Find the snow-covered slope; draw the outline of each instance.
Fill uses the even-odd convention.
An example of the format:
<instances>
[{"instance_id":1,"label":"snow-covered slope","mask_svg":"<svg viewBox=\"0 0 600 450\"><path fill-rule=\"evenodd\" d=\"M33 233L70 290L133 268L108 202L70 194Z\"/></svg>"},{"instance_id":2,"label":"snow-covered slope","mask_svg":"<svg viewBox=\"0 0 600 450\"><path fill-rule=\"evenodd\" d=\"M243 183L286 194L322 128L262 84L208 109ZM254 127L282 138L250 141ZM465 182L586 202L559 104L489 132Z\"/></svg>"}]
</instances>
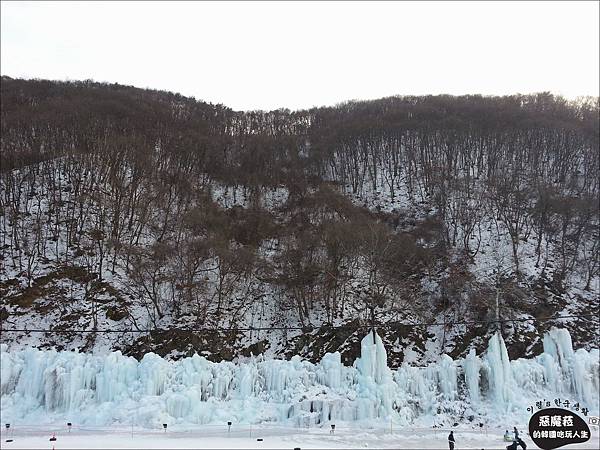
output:
<instances>
[{"instance_id":1,"label":"snow-covered slope","mask_svg":"<svg viewBox=\"0 0 600 450\"><path fill-rule=\"evenodd\" d=\"M188 262L189 246L170 260L153 265L155 248L159 245L154 228L146 226L136 239L135 227L124 229L119 240L129 242L135 250L123 251L128 245L104 244L104 263L100 262L99 242L90 237L99 218L99 204L89 199L82 203L69 173L83 162L58 159L41 164L38 169L57 173L58 200L51 200L52 187L36 178L36 170L15 170L10 174L16 184L26 184L33 178L31 194L22 193L15 210L0 217L5 245L0 247L3 260L0 266L0 314L4 329L55 329L62 333L5 332L0 340L14 350L28 346L98 352L118 351L141 358L145 352L154 352L173 360L196 352L213 360L230 360L239 354L262 353L276 357L288 357L296 353L317 362L327 352L339 350L345 363L353 360L360 350L360 338L356 325L368 325L370 317L359 296L370 282L366 258L343 262L336 311L328 310L325 302L330 270L322 253L310 264L322 264L319 284L309 287L312 298L303 323L298 319L295 292L279 282L285 275L295 280L303 273L300 261L298 273L286 273L280 257L289 244L278 235L261 241L251 270L221 270L219 258L212 253L197 262L188 284L196 289L193 300L183 296L184 286L177 277ZM568 327L576 344L586 348L598 345L597 322L592 317L598 310L598 276L592 276L589 290L585 290L582 269L577 265L559 290L554 280L554 247L548 249L548 268L536 267L536 247L531 241L520 243L522 280L515 280L511 273L510 237L488 212L481 211L481 249L472 259L462 260L457 249L446 249L426 272L415 268L402 289L392 292L377 314L378 323L448 322L495 319L494 299L499 291L499 314L502 319L535 319L556 315L576 316L562 321L506 323L503 330L510 353L530 356L541 350L543 333L553 325ZM494 329L485 323L478 327L454 326L414 327L400 336L394 330L381 332L394 368L405 360L422 365L434 361L444 352L463 358L472 348L483 350ZM319 203L315 198L324 198L335 205L348 201L351 207L374 214L384 211L383 221L394 217L408 222L395 224L397 232L422 233L423 224L436 215L429 201L410 197L401 181L394 198L383 186L378 193L366 189L358 196L346 191L315 191L302 213L309 213L315 231L321 225L320 216L331 207L327 202ZM208 192L222 215L233 223L235 207L247 212L251 201L243 189L215 183ZM288 192L282 188L264 192L259 199L263 213L272 215L280 223L291 219L296 212L287 210ZM264 328L260 331L220 334L218 339L178 331L200 326L223 328ZM76 232L62 225L73 211L84 208L88 215ZM30 248L15 249L13 236L24 234ZM89 333L93 330L125 330L120 334ZM138 330L173 329L170 333L142 333ZM95 190L110 191L110 184L99 183ZM152 302L160 306L164 315L158 318ZM330 325L348 327L342 334L339 329L324 329ZM156 223L164 220L156 204ZM427 248L438 244L435 240L422 243ZM140 256L139 267L132 268L132 261ZM223 307L217 315L219 297ZM280 327L294 327L290 330L271 329ZM280 226L284 233L291 225ZM291 249L303 255L303 249ZM234 248L229 255L238 256ZM309 331L297 329L306 325ZM44 250L36 254L36 246Z\"/></svg>"},{"instance_id":2,"label":"snow-covered slope","mask_svg":"<svg viewBox=\"0 0 600 450\"><path fill-rule=\"evenodd\" d=\"M598 235L598 102L593 99L574 103L547 94L503 97L462 96L397 97L301 111L239 112L169 93L85 81L65 83L2 77L0 200L0 340L12 352L29 347L107 354L116 350L139 359L151 352L171 361L198 354L216 363L254 354L286 359L296 354L316 364L326 353L339 352L343 363L350 365L361 352L361 337L371 324L371 309L392 368L407 362L423 367L445 354L457 359L485 349L500 320L509 357L531 357L542 352L544 334L554 326L568 328L575 346L590 350L600 344L598 329L600 275Z\"/></svg>"}]
</instances>

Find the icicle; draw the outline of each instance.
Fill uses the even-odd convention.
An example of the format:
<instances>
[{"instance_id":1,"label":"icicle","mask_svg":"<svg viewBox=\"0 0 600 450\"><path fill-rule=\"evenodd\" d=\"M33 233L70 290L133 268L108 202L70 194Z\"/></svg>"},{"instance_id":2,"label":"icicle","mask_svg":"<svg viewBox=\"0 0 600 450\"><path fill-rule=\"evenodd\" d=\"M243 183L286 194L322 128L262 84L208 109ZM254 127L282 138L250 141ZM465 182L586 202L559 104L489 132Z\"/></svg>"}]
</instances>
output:
<instances>
[{"instance_id":1,"label":"icicle","mask_svg":"<svg viewBox=\"0 0 600 450\"><path fill-rule=\"evenodd\" d=\"M498 405L503 405L504 409L509 410L513 397L513 383L511 367L506 347L499 330L490 340L485 358L489 369L489 383L490 393Z\"/></svg>"},{"instance_id":2,"label":"icicle","mask_svg":"<svg viewBox=\"0 0 600 450\"><path fill-rule=\"evenodd\" d=\"M361 357L354 363L360 375L358 379L359 397L357 400L357 420L369 418L388 417L392 412L392 400L397 387L393 380L391 372L387 365L387 354L380 337L375 332L375 344L373 344L373 334L370 333L361 340Z\"/></svg>"},{"instance_id":3,"label":"icicle","mask_svg":"<svg viewBox=\"0 0 600 450\"><path fill-rule=\"evenodd\" d=\"M549 379L555 390L562 392L574 392L578 400L590 405L598 404L599 395L600 363L597 349L588 352L582 348L574 352L573 350L571 337L568 330L553 327L544 337L543 341L544 351L543 355Z\"/></svg>"},{"instance_id":4,"label":"icicle","mask_svg":"<svg viewBox=\"0 0 600 450\"><path fill-rule=\"evenodd\" d=\"M481 362L474 349L471 349L463 364L465 376L465 381L471 402L474 403L478 403L480 399L479 383L480 379Z\"/></svg>"},{"instance_id":5,"label":"icicle","mask_svg":"<svg viewBox=\"0 0 600 450\"><path fill-rule=\"evenodd\" d=\"M453 359L450 356L443 354L438 366L438 376L441 392L443 393L446 400L454 400L457 395L457 373L456 366Z\"/></svg>"}]
</instances>

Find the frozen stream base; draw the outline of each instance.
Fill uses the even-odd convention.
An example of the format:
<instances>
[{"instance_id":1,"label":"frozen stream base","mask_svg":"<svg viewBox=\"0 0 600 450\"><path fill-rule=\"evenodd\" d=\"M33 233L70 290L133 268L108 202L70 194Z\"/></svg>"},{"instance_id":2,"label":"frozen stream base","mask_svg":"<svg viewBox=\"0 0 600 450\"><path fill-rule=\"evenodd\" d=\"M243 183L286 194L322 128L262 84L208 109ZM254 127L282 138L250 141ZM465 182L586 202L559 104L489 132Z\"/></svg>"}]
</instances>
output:
<instances>
[{"instance_id":1,"label":"frozen stream base","mask_svg":"<svg viewBox=\"0 0 600 450\"><path fill-rule=\"evenodd\" d=\"M117 352L102 356L69 352L41 351L33 349L11 353L4 344L1 348L1 422L22 425L69 423L79 426L102 426L160 428L164 422L172 429L193 429L193 425L224 424L230 420L235 426L253 424L274 424L293 427L310 427L359 422L361 426L424 427L485 423L492 427L508 427L507 421L525 424L532 413L526 410L540 400L566 399L590 410L588 415L598 415L600 372L599 351L573 350L568 330L554 328L544 338L544 352L535 358L510 361L502 336L498 334L491 339L487 351L481 356L472 351L465 359L454 360L446 355L427 367L404 366L394 371L388 369L385 349L378 335L367 334L361 344L361 354L352 367L343 366L339 353L327 354L318 365L294 356L290 361L266 359L255 357L236 363L230 362L212 363L197 355L175 362L169 362L154 354L148 354L140 361Z\"/></svg>"}]
</instances>

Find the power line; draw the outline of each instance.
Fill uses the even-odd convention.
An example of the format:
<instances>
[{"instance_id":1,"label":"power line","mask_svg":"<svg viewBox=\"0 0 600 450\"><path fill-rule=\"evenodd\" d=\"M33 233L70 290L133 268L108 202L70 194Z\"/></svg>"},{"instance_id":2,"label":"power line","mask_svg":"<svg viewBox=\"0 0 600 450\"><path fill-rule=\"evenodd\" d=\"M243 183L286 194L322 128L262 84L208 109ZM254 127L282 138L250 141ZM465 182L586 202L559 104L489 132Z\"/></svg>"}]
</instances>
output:
<instances>
[{"instance_id":1,"label":"power line","mask_svg":"<svg viewBox=\"0 0 600 450\"><path fill-rule=\"evenodd\" d=\"M333 326L326 325L316 326L294 327L234 327L230 328L216 327L184 328L178 327L163 329L138 329L124 330L102 329L40 329L36 328L0 329L0 333L7 332L55 333L150 333L179 331L188 332L243 332L277 330L281 331L286 330L293 330L310 331L322 329L370 329L372 324L345 324ZM574 315L554 316L543 318L523 318L492 320L433 322L409 323L388 322L377 324L376 328L426 327L441 326L472 325L481 324L504 323L527 322L539 322L564 319L579 318L593 318L598 319L598 316L594 314L584 314L580 315Z\"/></svg>"}]
</instances>

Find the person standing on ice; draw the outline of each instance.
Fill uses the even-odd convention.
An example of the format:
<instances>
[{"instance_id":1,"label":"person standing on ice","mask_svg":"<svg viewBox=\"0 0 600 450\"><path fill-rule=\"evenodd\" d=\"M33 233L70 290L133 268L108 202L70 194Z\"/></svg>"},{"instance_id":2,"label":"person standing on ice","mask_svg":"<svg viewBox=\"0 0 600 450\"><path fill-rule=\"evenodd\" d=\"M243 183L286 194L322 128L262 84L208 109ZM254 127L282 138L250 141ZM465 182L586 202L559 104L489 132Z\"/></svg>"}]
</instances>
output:
<instances>
[{"instance_id":1,"label":"person standing on ice","mask_svg":"<svg viewBox=\"0 0 600 450\"><path fill-rule=\"evenodd\" d=\"M526 450L526 446L527 447L523 440L520 439L519 434L519 433L516 427L513 428L514 437L513 444L515 449L519 446L524 450Z\"/></svg>"},{"instance_id":2,"label":"person standing on ice","mask_svg":"<svg viewBox=\"0 0 600 450\"><path fill-rule=\"evenodd\" d=\"M450 450L454 450L455 442L454 436L453 435L453 431L451 431L448 437L448 441L449 447Z\"/></svg>"}]
</instances>

